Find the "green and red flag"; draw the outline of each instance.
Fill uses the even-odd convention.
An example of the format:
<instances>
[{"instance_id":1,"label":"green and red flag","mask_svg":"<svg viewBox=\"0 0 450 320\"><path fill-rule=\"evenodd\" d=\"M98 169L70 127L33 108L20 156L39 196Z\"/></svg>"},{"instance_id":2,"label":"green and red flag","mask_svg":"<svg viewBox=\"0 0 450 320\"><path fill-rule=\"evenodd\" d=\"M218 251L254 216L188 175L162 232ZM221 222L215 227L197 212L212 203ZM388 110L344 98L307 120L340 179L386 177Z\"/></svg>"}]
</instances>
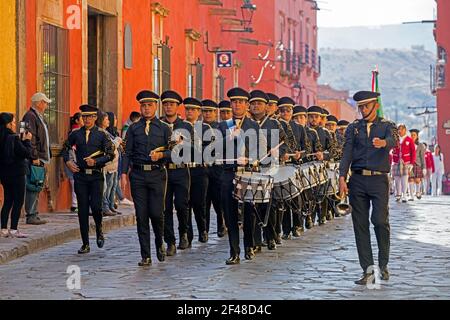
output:
<instances>
[{"instance_id":1,"label":"green and red flag","mask_svg":"<svg viewBox=\"0 0 450 320\"><path fill-rule=\"evenodd\" d=\"M380 93L379 82L378 78L379 74L378 67L376 67L375 70L372 71L372 91L375 92ZM378 98L378 102L380 106L378 110L377 111L377 116L380 117L384 117L381 95Z\"/></svg>"}]
</instances>

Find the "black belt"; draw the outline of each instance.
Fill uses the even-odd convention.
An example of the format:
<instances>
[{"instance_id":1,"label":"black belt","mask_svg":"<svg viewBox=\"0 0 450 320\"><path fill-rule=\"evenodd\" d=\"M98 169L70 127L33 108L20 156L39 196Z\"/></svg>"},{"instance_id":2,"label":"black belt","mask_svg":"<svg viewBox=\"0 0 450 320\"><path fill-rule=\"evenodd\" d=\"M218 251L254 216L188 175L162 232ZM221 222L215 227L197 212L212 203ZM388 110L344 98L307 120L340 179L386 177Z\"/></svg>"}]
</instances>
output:
<instances>
[{"instance_id":1,"label":"black belt","mask_svg":"<svg viewBox=\"0 0 450 320\"><path fill-rule=\"evenodd\" d=\"M171 163L167 165L167 168L170 170L180 169L184 169L188 168L186 164L178 164L180 165Z\"/></svg>"},{"instance_id":2,"label":"black belt","mask_svg":"<svg viewBox=\"0 0 450 320\"><path fill-rule=\"evenodd\" d=\"M133 164L132 168L135 170L139 171L143 171L147 172L157 170L163 169L161 165L149 165L151 164L145 165L137 164Z\"/></svg>"},{"instance_id":3,"label":"black belt","mask_svg":"<svg viewBox=\"0 0 450 320\"><path fill-rule=\"evenodd\" d=\"M80 169L79 173L83 173L87 175L92 175L96 173L101 174L103 173L103 170L101 169Z\"/></svg>"},{"instance_id":4,"label":"black belt","mask_svg":"<svg viewBox=\"0 0 450 320\"><path fill-rule=\"evenodd\" d=\"M362 169L354 169L356 170L352 170L352 174L356 174L366 176L376 176L384 175L388 174L384 172L370 170Z\"/></svg>"}]
</instances>

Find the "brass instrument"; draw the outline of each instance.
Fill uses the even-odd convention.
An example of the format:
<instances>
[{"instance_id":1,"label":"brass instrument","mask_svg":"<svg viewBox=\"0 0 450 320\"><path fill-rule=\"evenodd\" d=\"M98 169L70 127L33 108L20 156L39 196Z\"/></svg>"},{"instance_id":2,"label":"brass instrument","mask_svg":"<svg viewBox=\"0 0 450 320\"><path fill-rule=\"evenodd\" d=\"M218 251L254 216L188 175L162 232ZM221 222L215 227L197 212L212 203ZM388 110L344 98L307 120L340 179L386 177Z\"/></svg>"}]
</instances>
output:
<instances>
[{"instance_id":1,"label":"brass instrument","mask_svg":"<svg viewBox=\"0 0 450 320\"><path fill-rule=\"evenodd\" d=\"M340 201L337 205L336 203L334 210L335 209L336 214L341 215L341 216L351 214L353 209L352 210L352 206L349 204L349 200L347 195L345 195L341 198L340 196L336 195L337 198L341 200Z\"/></svg>"}]
</instances>

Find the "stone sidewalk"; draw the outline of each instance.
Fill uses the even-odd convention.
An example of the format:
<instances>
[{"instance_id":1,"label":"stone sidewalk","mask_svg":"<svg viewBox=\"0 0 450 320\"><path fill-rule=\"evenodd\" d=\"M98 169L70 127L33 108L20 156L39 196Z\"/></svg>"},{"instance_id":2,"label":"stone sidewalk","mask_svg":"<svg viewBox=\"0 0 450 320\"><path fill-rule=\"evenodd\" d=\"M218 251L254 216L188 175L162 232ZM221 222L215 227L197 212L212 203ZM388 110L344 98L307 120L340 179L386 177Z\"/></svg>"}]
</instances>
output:
<instances>
[{"instance_id":1,"label":"stone sidewalk","mask_svg":"<svg viewBox=\"0 0 450 320\"><path fill-rule=\"evenodd\" d=\"M20 219L19 228L21 231L29 236L27 239L22 239L0 238L0 265L29 254L60 245L72 240L80 239L79 223L77 214L67 213L61 213L41 214L40 217L48 221L48 224L38 226L26 225L24 217ZM136 220L133 206L122 206L119 211L124 214L113 217L108 217L104 218L104 233L124 227L135 225ZM95 234L95 224L91 217L91 228L90 235Z\"/></svg>"}]
</instances>

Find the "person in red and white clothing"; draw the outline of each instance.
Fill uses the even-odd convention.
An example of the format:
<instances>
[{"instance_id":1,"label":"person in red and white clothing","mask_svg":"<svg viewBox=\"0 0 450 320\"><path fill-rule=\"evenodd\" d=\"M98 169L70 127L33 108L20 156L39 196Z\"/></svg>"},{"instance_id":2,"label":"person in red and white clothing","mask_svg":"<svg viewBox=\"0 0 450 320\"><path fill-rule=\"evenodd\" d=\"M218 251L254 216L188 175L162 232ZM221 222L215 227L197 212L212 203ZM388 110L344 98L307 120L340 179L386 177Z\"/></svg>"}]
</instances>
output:
<instances>
[{"instance_id":1,"label":"person in red and white clothing","mask_svg":"<svg viewBox=\"0 0 450 320\"><path fill-rule=\"evenodd\" d=\"M395 181L396 189L396 200L398 201L407 202L406 196L408 189L408 185L409 173L412 168L416 160L416 150L415 145L413 140L407 133L406 125L402 124L398 124L398 131L400 139L397 147L393 149L393 161L392 170Z\"/></svg>"},{"instance_id":2,"label":"person in red and white clothing","mask_svg":"<svg viewBox=\"0 0 450 320\"><path fill-rule=\"evenodd\" d=\"M424 185L424 191L427 195L431 195L431 178L432 174L435 170L434 162L432 153L426 144L424 142L425 148L426 146L425 155L425 160L426 168L424 171L424 177L423 181Z\"/></svg>"}]
</instances>

